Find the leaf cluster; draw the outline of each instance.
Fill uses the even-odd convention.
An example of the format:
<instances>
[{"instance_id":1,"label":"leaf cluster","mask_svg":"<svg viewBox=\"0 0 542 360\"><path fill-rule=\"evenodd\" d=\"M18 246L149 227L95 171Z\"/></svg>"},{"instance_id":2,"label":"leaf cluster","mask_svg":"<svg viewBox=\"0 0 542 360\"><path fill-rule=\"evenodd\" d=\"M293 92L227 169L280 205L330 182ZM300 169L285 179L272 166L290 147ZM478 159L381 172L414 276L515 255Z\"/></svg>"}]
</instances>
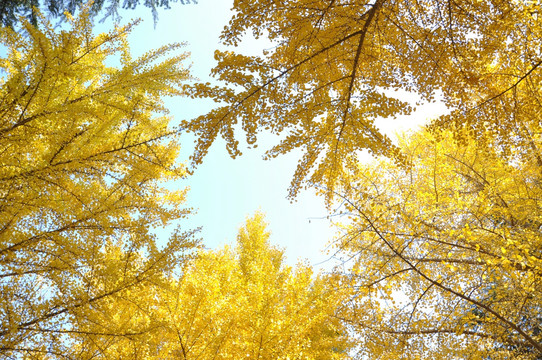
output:
<instances>
[{"instance_id":1,"label":"leaf cluster","mask_svg":"<svg viewBox=\"0 0 542 360\"><path fill-rule=\"evenodd\" d=\"M161 99L165 96L181 94L180 85L189 77L182 65L185 55L162 57L179 47L175 45L149 52L137 60L130 57L125 37L133 24L97 36L93 35L88 7L79 17L69 18L71 29L57 32L42 16L38 28L24 21L22 34L5 27L0 30L0 39L9 51L0 61L0 167L0 354L4 357L31 358L85 358L86 351L72 346L83 338L98 334L106 338L129 335L147 328L111 321L107 308L113 299L127 296L140 286L155 286L189 256L197 243L190 232L175 231L164 246L157 245L154 228L168 226L189 213L182 205L186 191L168 191L163 185L163 180L183 178L185 171L176 161L179 147L176 130L168 126L169 119ZM107 61L120 54L119 67L106 66Z\"/></svg>"},{"instance_id":2,"label":"leaf cluster","mask_svg":"<svg viewBox=\"0 0 542 360\"><path fill-rule=\"evenodd\" d=\"M537 158L509 160L498 152L473 140L460 144L454 141L452 134L441 135L438 140L426 131L413 135L401 146L412 165L407 171L385 160L374 165L360 166L352 183L356 195L345 198L352 221L336 245L344 258L354 259L350 269L353 286L364 296L351 300L349 321L363 339L362 351L372 358L411 358L416 355L426 359L454 358L538 359L542 353L541 315L542 263L540 165Z\"/></svg>"},{"instance_id":3,"label":"leaf cluster","mask_svg":"<svg viewBox=\"0 0 542 360\"><path fill-rule=\"evenodd\" d=\"M149 288L132 295L144 297L149 324L155 323L156 330L145 335L145 342L135 343L132 338L120 337L108 342L88 341L88 348L107 348L105 355L110 358L183 359L258 359L348 359L351 344L346 328L339 320L341 301L347 293L333 277L315 276L309 266L299 263L294 269L283 264L283 252L270 244L263 215L256 214L240 229L236 247L200 252L197 258L185 263L181 276L170 278L167 287ZM131 297L111 304L113 315L132 322L142 310L133 307Z\"/></svg>"},{"instance_id":4,"label":"leaf cluster","mask_svg":"<svg viewBox=\"0 0 542 360\"><path fill-rule=\"evenodd\" d=\"M282 1L236 1L234 16L220 38L229 49L216 52L217 65L213 70L214 75L225 87L201 84L192 89L193 96L211 98L224 105L187 123L187 128L199 137L192 165L199 164L216 138L222 136L232 157L240 154L234 128L240 122L249 145L255 145L258 133L265 131L281 135L281 141L265 154L270 158L298 149L303 153L292 181L289 194L292 198L306 185L326 187L329 198L334 190L349 188L348 172L355 167L360 153L364 151L394 159L397 163L406 164L406 159L396 145L374 125L376 120L391 121L398 116L411 114L415 105L402 94L415 93L424 102L434 101L438 96L452 113L434 120L432 130L451 129L460 138L465 133L496 142L506 150L513 143L524 122L535 119L540 110L539 95L542 31L538 15L541 6L531 1L500 0L488 1L446 1L442 0L420 1L385 0L363 1L322 0ZM273 47L259 56L249 56L233 51L246 33L271 39Z\"/></svg>"}]
</instances>

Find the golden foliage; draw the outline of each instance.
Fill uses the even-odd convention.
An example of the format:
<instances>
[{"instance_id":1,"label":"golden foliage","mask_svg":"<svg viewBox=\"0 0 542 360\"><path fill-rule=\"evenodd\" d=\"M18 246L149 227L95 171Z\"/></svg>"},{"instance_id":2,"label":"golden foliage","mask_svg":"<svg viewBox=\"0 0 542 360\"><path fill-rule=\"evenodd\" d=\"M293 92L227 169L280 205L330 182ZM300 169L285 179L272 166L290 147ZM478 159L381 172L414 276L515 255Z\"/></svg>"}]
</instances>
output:
<instances>
[{"instance_id":1,"label":"golden foliage","mask_svg":"<svg viewBox=\"0 0 542 360\"><path fill-rule=\"evenodd\" d=\"M344 257L355 259L350 274L359 294L350 304L350 322L363 341L362 347L368 358L427 359L539 359L542 354L542 238L540 232L542 221L542 195L540 167L537 157L509 159L500 152L471 140L459 145L446 133L438 141L427 132L421 132L402 142L402 151L413 165L407 170L385 160L371 165L361 165L351 183L356 190L346 198L352 221L337 244Z\"/></svg>"},{"instance_id":2,"label":"golden foliage","mask_svg":"<svg viewBox=\"0 0 542 360\"><path fill-rule=\"evenodd\" d=\"M166 46L132 60L125 39L131 25L94 37L87 11L70 21L71 30L57 32L42 18L37 29L25 23L23 35L1 28L0 37L9 54L0 60L2 75L0 90L0 355L15 358L106 358L347 359L353 346L349 334L358 340L359 357L389 359L539 359L542 354L542 264L540 168L542 31L539 3L520 0L387 0L365 1L323 0L235 1L235 15L222 34L222 43L235 47L247 31L273 40L274 47L260 56L246 56L229 50L217 51L214 75L227 86L183 85L189 74L180 65L186 55L162 58L179 46ZM337 244L340 254L354 261L346 274L338 270L334 276L314 276L309 266L301 264L294 269L283 265L283 252L270 245L261 214L246 222L234 249L201 252L197 258L185 263L185 253L195 245L190 235L175 231L164 248L157 246L153 228L167 226L188 212L180 207L185 193L166 190L161 181L183 177L186 170L175 163L179 145L161 98L185 93L193 97L210 97L222 106L182 125L199 137L191 163L199 164L216 137L224 137L231 157L240 154L234 130L239 120L249 145L255 147L259 131L282 135L282 141L266 153L269 158L300 148L303 152L289 192L292 198L304 185L315 185L342 195L352 219ZM375 126L375 121L412 113L412 105L398 95L406 91L419 95L422 101L433 101L439 94L451 113L434 120L429 129L396 145ZM363 149L382 156L376 164L359 165L358 156ZM106 65L117 60L118 68Z\"/></svg>"},{"instance_id":3,"label":"golden foliage","mask_svg":"<svg viewBox=\"0 0 542 360\"><path fill-rule=\"evenodd\" d=\"M411 113L411 106L402 95L406 91L419 95L422 101L432 101L438 94L453 113L436 120L433 129L462 128L507 145L523 122L534 122L541 110L540 100L542 29L539 3L534 1L510 0L476 1L421 0L409 1L396 0L356 1L332 0L286 0L235 1L235 14L220 38L230 49L216 52L217 65L212 73L228 87L213 87L202 84L192 90L194 96L211 97L223 106L186 124L197 135L199 140L193 159L193 165L199 164L217 136L223 137L232 156L240 154L234 132L235 123L241 123L249 145L256 143L258 133L265 130L282 135L282 141L266 153L269 158L297 149L304 153L293 179L290 191L292 198L304 184L325 186L331 192L339 185L348 189L348 171L356 166L358 155L363 150L395 159L399 164L405 161L399 150L375 125L375 119L392 119L397 116ZM246 33L269 38L274 44L263 56L248 56L231 51Z\"/></svg>"},{"instance_id":4,"label":"golden foliage","mask_svg":"<svg viewBox=\"0 0 542 360\"><path fill-rule=\"evenodd\" d=\"M90 325L106 338L126 334L116 319L111 319L106 310L112 298L125 296L142 284L149 286L184 259L183 250L192 248L195 244L190 235L175 231L166 245L159 247L152 229L167 225L188 213L181 206L185 191L170 192L161 185L162 180L183 177L186 171L175 163L179 144L161 100L165 96L182 94L179 87L189 76L181 65L185 55L162 58L179 47L174 45L152 51L137 59L130 58L126 37L132 24L94 37L87 8L78 18L70 18L70 30L57 31L42 17L37 29L26 22L21 34L5 28L0 30L0 39L9 51L0 61L2 76L0 90L0 355L7 358L84 358L70 350ZM105 65L118 59L119 67Z\"/></svg>"},{"instance_id":5,"label":"golden foliage","mask_svg":"<svg viewBox=\"0 0 542 360\"><path fill-rule=\"evenodd\" d=\"M283 252L269 244L269 236L261 214L255 214L239 232L236 248L208 252L203 254L176 284L177 291L164 300L173 317L171 323L176 335L171 340L171 349L183 354L180 358L210 358L213 354L218 359L343 359L348 357L348 338L345 329L336 316L344 292L337 289L333 279L314 275L310 266L299 264L293 269L283 264Z\"/></svg>"},{"instance_id":6,"label":"golden foliage","mask_svg":"<svg viewBox=\"0 0 542 360\"><path fill-rule=\"evenodd\" d=\"M171 278L169 291L164 288L147 289L140 292L153 309L148 317L150 323L154 322L159 325L145 347L140 347L130 338L117 338L114 344L108 343L107 355L113 358L186 359L346 359L351 345L345 328L338 319L337 312L346 294L332 277L315 276L309 266L300 264L293 268L283 264L283 252L269 244L267 230L261 214L255 214L239 232L236 247L203 252L186 266L180 278ZM116 305L120 317L134 319L134 312L125 311L130 307L130 298ZM103 346L98 341L88 345Z\"/></svg>"}]
</instances>

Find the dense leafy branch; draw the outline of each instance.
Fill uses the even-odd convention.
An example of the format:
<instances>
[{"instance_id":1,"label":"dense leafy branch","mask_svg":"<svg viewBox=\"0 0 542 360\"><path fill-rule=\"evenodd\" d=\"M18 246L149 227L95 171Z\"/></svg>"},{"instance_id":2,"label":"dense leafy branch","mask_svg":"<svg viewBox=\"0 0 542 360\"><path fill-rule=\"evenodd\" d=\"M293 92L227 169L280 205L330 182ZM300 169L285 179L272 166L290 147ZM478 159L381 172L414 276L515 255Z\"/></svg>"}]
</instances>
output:
<instances>
[{"instance_id":1,"label":"dense leafy branch","mask_svg":"<svg viewBox=\"0 0 542 360\"><path fill-rule=\"evenodd\" d=\"M161 184L165 179L182 179L186 171L175 163L179 145L176 138L180 130L168 127L169 118L162 104L162 97L182 94L181 87L189 75L182 65L185 55L169 56L179 46L173 45L150 52L135 60L130 57L125 38L132 25L119 28L108 34L92 35L91 8L85 8L77 18L68 16L70 29L57 32L40 14L36 26L24 21L22 35L8 28L1 29L0 38L8 51L1 63L4 78L0 88L0 148L2 152L0 170L0 357L39 357L83 359L98 357L99 352L87 353L79 345L89 340L129 337L135 344L160 328L155 321L149 321L146 303L136 297L131 299L128 317L113 319L109 305L121 298L129 298L142 287L153 288L163 286L169 276L192 255L192 250L197 244L194 231L172 231L168 242L159 247L153 228L173 224L189 212L181 207L185 191L168 191ZM109 67L104 63L109 57L121 53L120 68Z\"/></svg>"}]
</instances>

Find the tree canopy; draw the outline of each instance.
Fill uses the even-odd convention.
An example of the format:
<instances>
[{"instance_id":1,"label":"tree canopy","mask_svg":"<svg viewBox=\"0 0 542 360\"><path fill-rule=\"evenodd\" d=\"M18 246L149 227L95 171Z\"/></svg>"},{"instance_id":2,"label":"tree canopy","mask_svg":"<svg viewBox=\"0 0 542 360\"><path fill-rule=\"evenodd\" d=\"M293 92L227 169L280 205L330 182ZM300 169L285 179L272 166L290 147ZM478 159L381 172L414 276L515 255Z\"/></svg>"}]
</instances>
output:
<instances>
[{"instance_id":1,"label":"tree canopy","mask_svg":"<svg viewBox=\"0 0 542 360\"><path fill-rule=\"evenodd\" d=\"M442 100L452 113L434 121L432 129L462 129L505 146L514 140L518 132L539 132L538 126L533 122L540 110L542 23L539 18L540 4L534 1L498 0L487 1L455 0L406 1L402 0L352 1L334 0L298 0L286 1L259 0L234 2L235 14L220 37L226 49L214 53L218 63L211 73L226 86L201 85L193 90L194 96L211 97L223 105L188 123L187 127L199 137L192 165L199 164L216 138L224 138L231 157L240 154L234 128L239 121L250 145L255 145L258 133L265 131L282 135L282 141L267 152L267 157L274 157L299 148L303 153L290 188L292 198L305 185L321 185L332 191L337 186L348 188L348 171L356 165L359 153L364 150L395 159L399 163L406 162L400 150L375 124L376 118L391 122L397 116L411 113L414 105L402 94L412 92L422 101ZM273 46L258 57L235 52L235 48L246 34L270 39Z\"/></svg>"},{"instance_id":2,"label":"tree canopy","mask_svg":"<svg viewBox=\"0 0 542 360\"><path fill-rule=\"evenodd\" d=\"M217 85L191 82L179 45L168 45L132 59L126 36L135 23L93 36L92 17L104 8L109 16L121 5L116 0L85 5L76 17L66 13L69 29L58 29L30 5L43 5L34 0L3 2L2 23L12 26L18 12L31 17L18 28L0 27L0 39L8 54L0 59L0 356L5 358L130 359L253 359L542 359L541 122L542 25L539 2L523 0L388 0L358 1L336 0L234 1L234 16L221 35L223 49L215 52ZM166 181L181 179L189 173L179 161L179 135L187 130L198 136L191 166L199 165L217 137L224 137L230 156L239 156L238 122L252 147L263 130L283 137L267 154L268 158L299 149L303 152L288 193L293 198L304 185L323 189L329 204L342 208L347 216L332 244L341 264L325 274L315 274L309 264L285 265L283 251L271 245L263 215L257 214L240 229L235 246L212 250L199 249L193 231L174 230L159 244L156 228L169 229L190 212L183 207L186 190L169 190ZM393 142L375 123L411 113L420 103L438 99L450 111L421 130ZM172 128L163 97L184 96L213 98L220 106ZM232 52L246 34L268 38L274 45L258 57ZM80 1L48 1L52 16L79 8ZM361 164L359 154L368 149L375 161ZM154 10L168 1L143 3ZM133 8L140 2L128 0L122 6ZM417 104L403 94L417 95Z\"/></svg>"},{"instance_id":3,"label":"tree canopy","mask_svg":"<svg viewBox=\"0 0 542 360\"><path fill-rule=\"evenodd\" d=\"M89 339L85 347L89 354L96 348L107 348L106 354L109 358L186 359L347 359L352 345L346 327L340 320L338 314L349 290L339 288L335 278L314 274L309 266L301 263L293 268L284 264L283 251L271 245L262 213L247 220L240 230L235 247L200 252L198 257L184 265L181 277L170 277L168 287L143 288L124 300L111 303L112 311L116 310L115 317L123 319L125 323L147 319L148 326L153 323L157 330L150 334L142 334L146 339L145 346L129 337L119 337L114 340L99 341L98 335ZM137 309L132 303L133 296L145 298L146 310Z\"/></svg>"},{"instance_id":4,"label":"tree canopy","mask_svg":"<svg viewBox=\"0 0 542 360\"><path fill-rule=\"evenodd\" d=\"M175 45L149 52L137 59L131 59L125 38L132 24L94 37L88 10L76 18L69 18L70 30L57 31L41 16L37 29L25 21L23 34L7 28L0 29L0 40L7 49L7 56L1 60L0 107L0 356L7 358L82 358L70 350L74 342L90 334L84 328L92 325L94 331L106 337L127 336L144 328L126 330L107 315L107 305L113 298L127 296L135 286L154 286L188 256L196 243L189 232L173 231L167 243L159 246L152 228L170 224L189 213L182 206L185 190L171 191L164 189L163 180L183 178L185 171L176 161L179 145L175 131L168 126L169 118L162 104L162 96L183 94L179 89L189 76L181 64L187 55L169 56L179 47ZM106 60L120 54L120 66L106 66Z\"/></svg>"},{"instance_id":5,"label":"tree canopy","mask_svg":"<svg viewBox=\"0 0 542 360\"><path fill-rule=\"evenodd\" d=\"M473 140L458 145L449 133L437 140L427 132L421 132L402 142L401 149L412 165L407 171L386 159L371 165L360 165L350 184L356 190L344 199L352 220L336 244L341 258L354 260L349 269L353 285L362 296L355 297L350 304L349 322L362 339L362 351L373 359L410 359L418 356L424 359L540 359L542 355L542 262L540 165L537 158L509 160L498 152Z\"/></svg>"}]
</instances>

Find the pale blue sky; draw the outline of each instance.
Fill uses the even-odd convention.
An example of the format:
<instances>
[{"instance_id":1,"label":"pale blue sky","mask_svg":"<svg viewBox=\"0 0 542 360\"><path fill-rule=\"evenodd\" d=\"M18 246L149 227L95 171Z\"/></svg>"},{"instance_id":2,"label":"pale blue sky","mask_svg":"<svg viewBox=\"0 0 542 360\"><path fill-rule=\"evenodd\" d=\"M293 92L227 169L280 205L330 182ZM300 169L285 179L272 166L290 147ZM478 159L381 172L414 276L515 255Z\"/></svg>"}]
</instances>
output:
<instances>
[{"instance_id":1,"label":"pale blue sky","mask_svg":"<svg viewBox=\"0 0 542 360\"><path fill-rule=\"evenodd\" d=\"M174 184L181 187L190 186L187 206L197 209L197 213L181 223L190 228L203 226L201 234L205 247L214 248L234 242L239 227L243 225L245 218L260 210L265 213L272 235L271 242L285 248L288 263L293 264L299 259L308 259L311 264L321 263L328 258L321 252L334 233L326 217L327 213L322 199L307 191L301 193L296 202L291 204L286 198L288 186L300 154L291 154L268 161L262 161L262 153L274 143L271 135L261 138L258 149L246 151L236 159L231 159L228 155L222 140L217 141L204 161L188 179ZM123 11L120 23L124 24L137 17L145 20L134 29L129 39L133 55L138 55L158 46L174 42L187 42L185 50L190 52L191 73L202 81L213 81L207 76L214 64L214 51L219 45L218 37L231 15L230 9L233 1L200 0L198 4L184 5L172 4L172 9L159 11L159 20L155 27L149 10L141 6L137 11ZM174 120L188 119L207 112L214 105L210 101L175 98L166 101ZM193 137L188 135L182 138L182 157L186 160L191 153ZM266 46L250 40L243 44L244 51L257 52ZM107 31L113 24L109 18L102 24L98 24L96 31ZM240 141L245 134L239 133Z\"/></svg>"},{"instance_id":2,"label":"pale blue sky","mask_svg":"<svg viewBox=\"0 0 542 360\"><path fill-rule=\"evenodd\" d=\"M293 264L299 259L307 259L312 264L320 264L329 257L321 252L335 233L326 217L327 213L322 198L317 197L310 191L302 192L295 203L290 203L286 198L288 186L300 154L294 153L268 161L261 160L262 154L275 140L269 135L262 138L257 149L247 151L235 160L228 157L223 141L216 141L204 162L189 179L174 184L181 187L190 186L187 206L198 209L196 214L183 223L190 228L201 226L205 246L213 248L234 242L238 228L242 225L245 219L259 209L266 214L272 235L271 242L285 248L288 263ZM121 23L125 23L136 17L142 17L144 21L135 28L129 39L133 54L137 55L162 45L174 42L187 42L186 50L191 52L192 74L203 81L211 81L208 75L214 63L214 51L219 45L218 37L231 15L230 9L233 1L219 0L199 0L198 4L184 5L172 4L172 9L159 11L159 20L155 27L149 10L141 6L137 11L123 11ZM214 105L209 101L175 98L166 102L176 120L188 119L207 112ZM387 132L408 128L422 122L425 118L439 111L439 107L432 105L421 110L420 116L383 123ZM244 52L258 53L267 44L248 39L242 46ZM187 159L192 148L193 137L185 136L182 140L183 149L182 156ZM97 27L96 31L104 31L113 25L110 19ZM330 262L322 266L329 269ZM238 138L243 139L244 134L240 133Z\"/></svg>"}]
</instances>

